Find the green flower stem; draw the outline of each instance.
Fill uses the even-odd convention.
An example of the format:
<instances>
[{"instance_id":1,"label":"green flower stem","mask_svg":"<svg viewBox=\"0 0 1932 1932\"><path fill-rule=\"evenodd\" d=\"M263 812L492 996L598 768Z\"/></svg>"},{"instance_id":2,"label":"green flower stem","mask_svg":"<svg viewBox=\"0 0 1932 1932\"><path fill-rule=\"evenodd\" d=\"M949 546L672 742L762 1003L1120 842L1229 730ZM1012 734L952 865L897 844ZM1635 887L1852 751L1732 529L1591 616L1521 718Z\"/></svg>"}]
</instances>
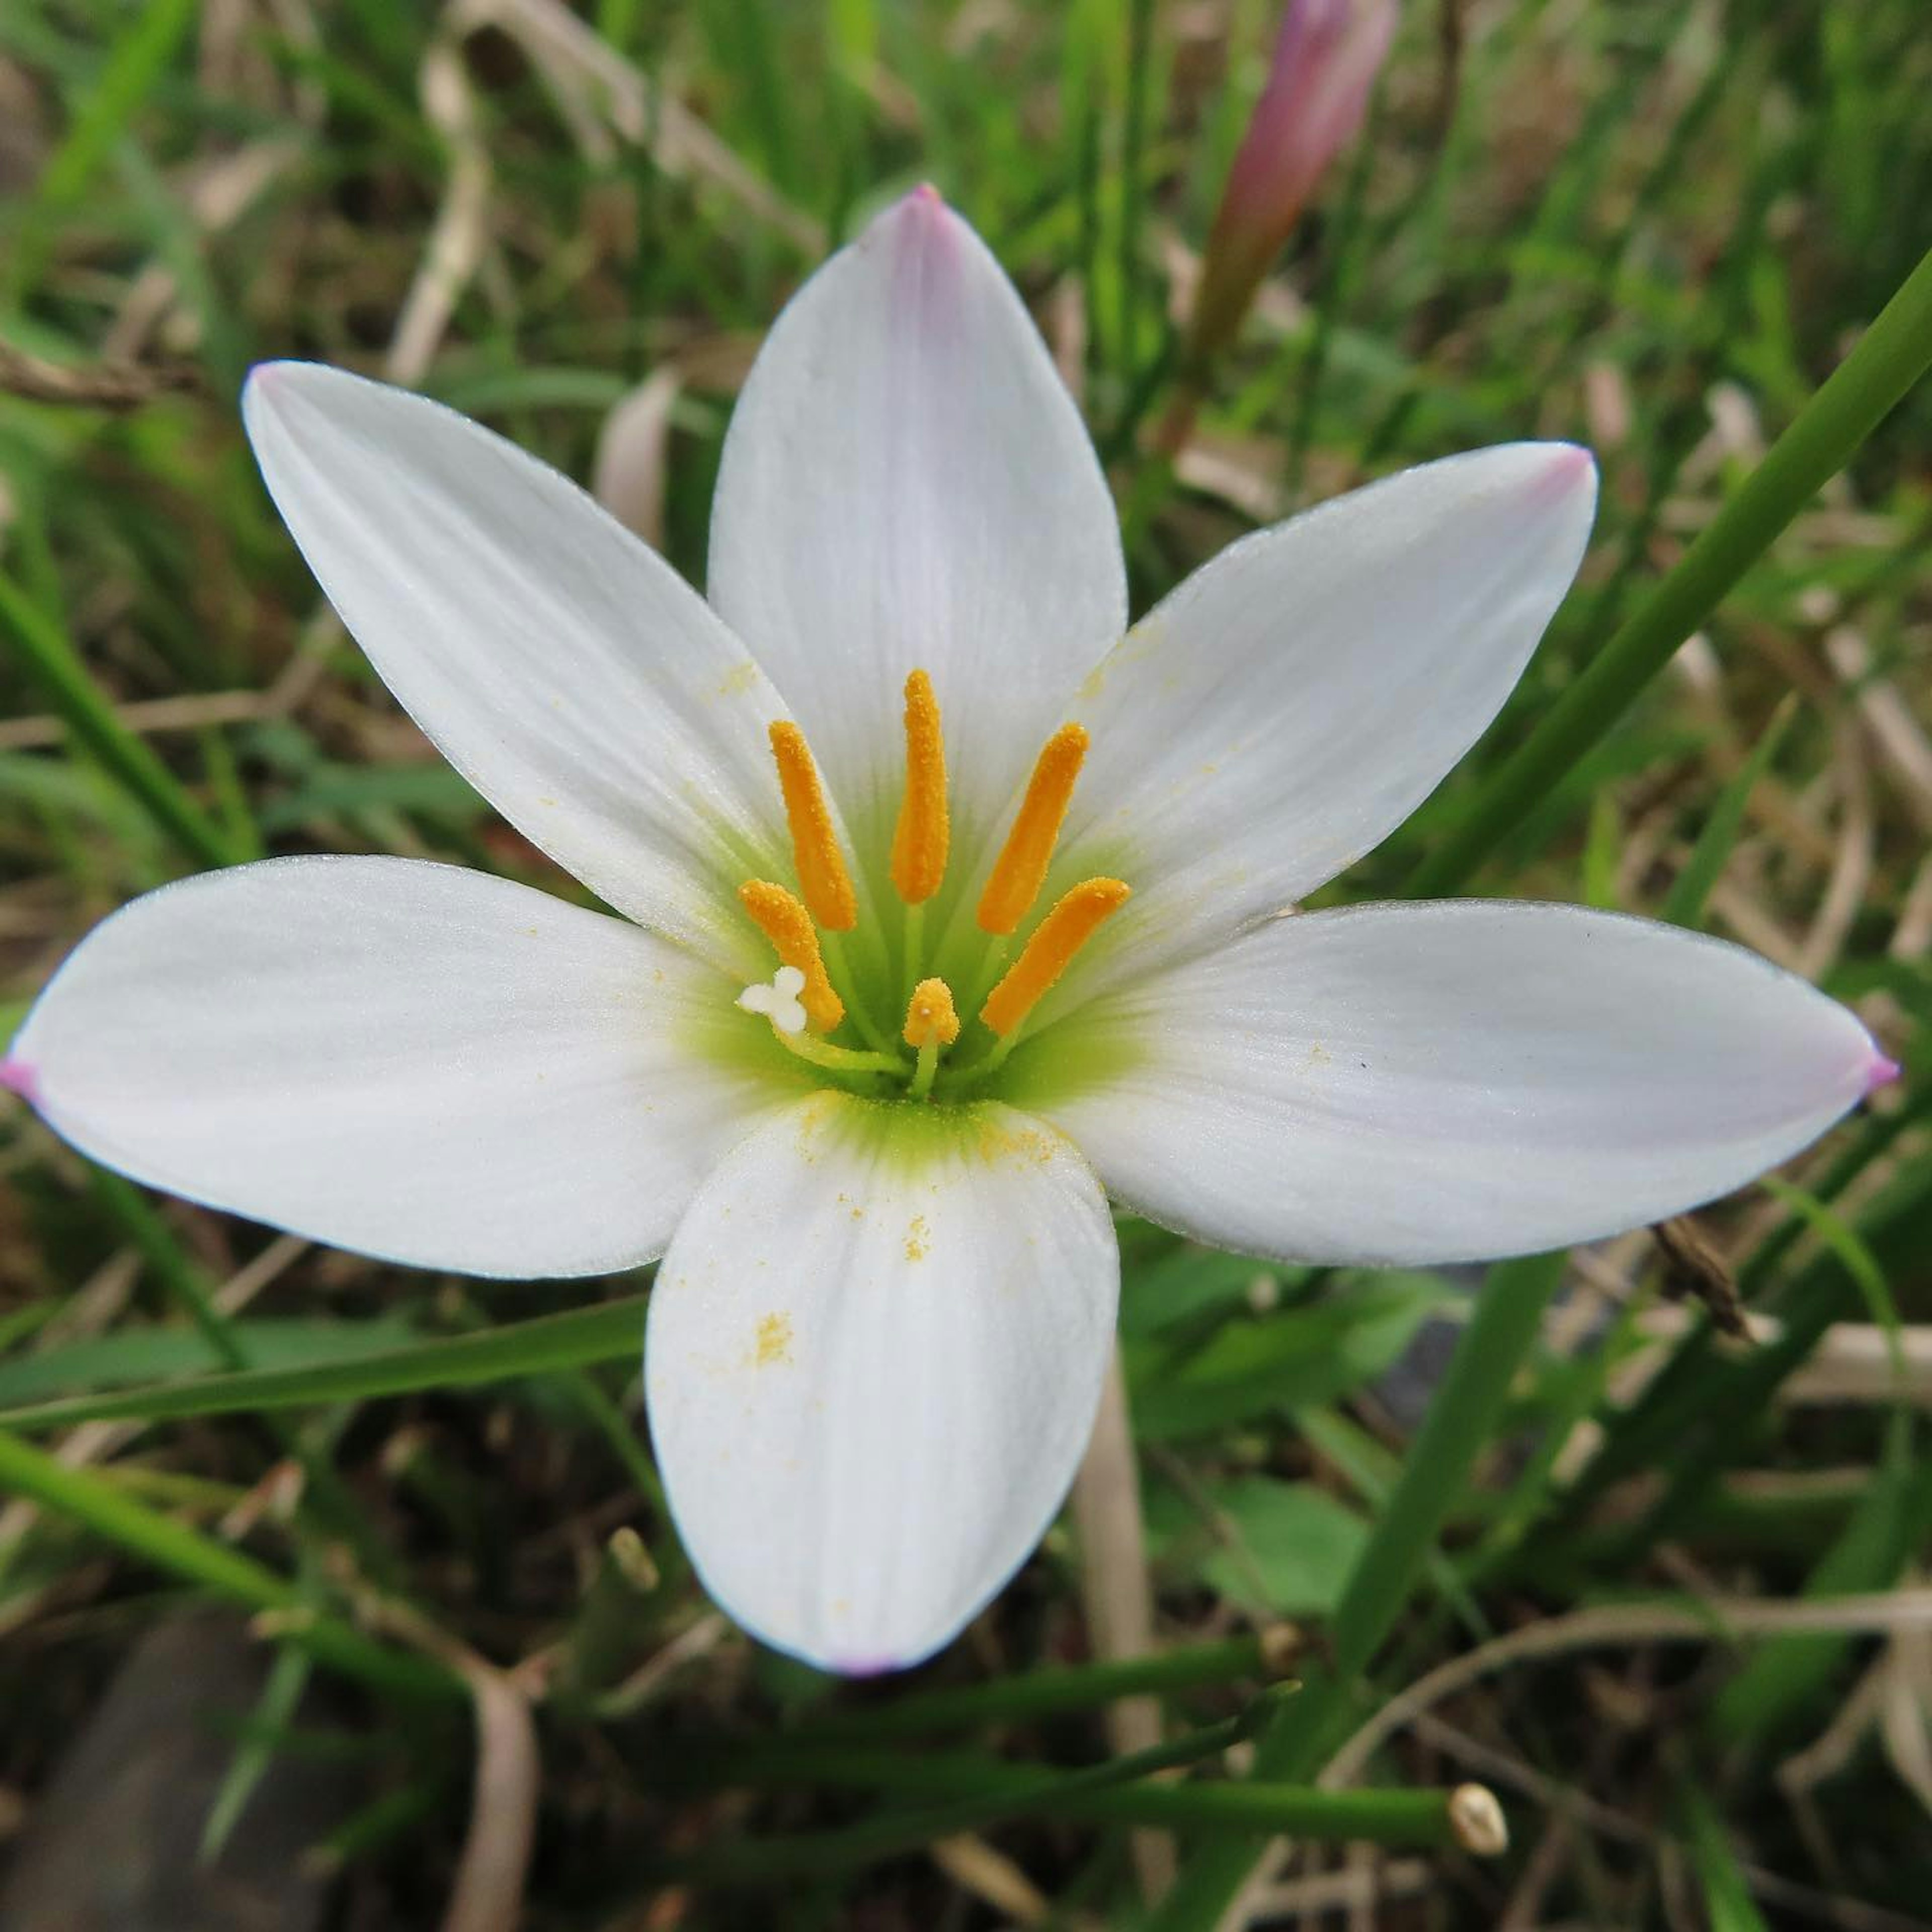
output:
<instances>
[{"instance_id":1,"label":"green flower stem","mask_svg":"<svg viewBox=\"0 0 1932 1932\"><path fill-rule=\"evenodd\" d=\"M1356 1720L1358 1678L1400 1617L1442 1522L1461 1499L1474 1465L1496 1430L1514 1376L1535 1341L1544 1311L1562 1277L1563 1256L1544 1255L1500 1264L1492 1269L1372 1534L1352 1570L1332 1618L1332 1669L1312 1677L1307 1693L1258 1741L1251 1781L1262 1784L1304 1784L1340 1744ZM1233 1840L1198 1850L1148 1922L1148 1932L1211 1932L1252 1867L1252 1848Z\"/></svg>"},{"instance_id":2,"label":"green flower stem","mask_svg":"<svg viewBox=\"0 0 1932 1932\"><path fill-rule=\"evenodd\" d=\"M1028 1816L1273 1835L1286 1832L1332 1842L1366 1842L1401 1846L1442 1846L1456 1842L1450 1816L1448 1792L1440 1790L1341 1790L1234 1782L1127 1783L1100 1790L1068 1789L1082 1774L1055 1772L976 1754L919 1754L846 1748L802 1749L784 1743L693 1758L685 1752L668 1768L672 1780L682 1785L688 1778L706 1786L827 1785L931 1796L1022 1796Z\"/></svg>"},{"instance_id":3,"label":"green flower stem","mask_svg":"<svg viewBox=\"0 0 1932 1932\"><path fill-rule=\"evenodd\" d=\"M1488 782L1461 827L1418 867L1405 889L1414 896L1437 896L1462 886L1497 845L1616 724L1635 698L1786 527L1932 364L1932 254L1928 252L1836 370L1812 396L1750 478L1643 604L1578 676L1532 736Z\"/></svg>"},{"instance_id":4,"label":"green flower stem","mask_svg":"<svg viewBox=\"0 0 1932 1932\"><path fill-rule=\"evenodd\" d=\"M10 1434L0 1431L0 1486L66 1517L157 1567L254 1612L273 1613L284 1620L276 1634L322 1661L382 1692L415 1698L462 1699L468 1694L456 1675L433 1660L390 1650L348 1624L315 1610L297 1586L260 1563L148 1508L94 1472L67 1467Z\"/></svg>"},{"instance_id":5,"label":"green flower stem","mask_svg":"<svg viewBox=\"0 0 1932 1932\"><path fill-rule=\"evenodd\" d=\"M1144 1658L1036 1670L976 1684L911 1694L874 1708L832 1714L794 1734L794 1742L886 1740L1086 1709L1125 1696L1171 1693L1278 1675L1270 1666L1264 1636L1249 1636L1175 1648Z\"/></svg>"},{"instance_id":6,"label":"green flower stem","mask_svg":"<svg viewBox=\"0 0 1932 1932\"><path fill-rule=\"evenodd\" d=\"M287 1369L253 1370L68 1398L0 1412L0 1426L38 1431L95 1419L159 1420L364 1400L434 1388L468 1386L619 1359L634 1361L639 1346L646 1298L640 1295L470 1334L439 1339L382 1353Z\"/></svg>"},{"instance_id":7,"label":"green flower stem","mask_svg":"<svg viewBox=\"0 0 1932 1932\"><path fill-rule=\"evenodd\" d=\"M0 633L9 638L23 667L77 740L190 858L202 866L225 867L244 856L196 804L149 746L126 728L104 698L66 632L10 578L0 574Z\"/></svg>"},{"instance_id":8,"label":"green flower stem","mask_svg":"<svg viewBox=\"0 0 1932 1932\"><path fill-rule=\"evenodd\" d=\"M755 1882L802 1874L842 1870L1036 1810L1040 1799L1104 1791L1154 1773L1196 1762L1247 1739L1268 1721L1282 1693L1264 1693L1240 1716L1155 1747L1072 1773L1027 1772L996 1790L976 1789L973 1794L920 1811L898 1813L832 1832L742 1840L686 1860L665 1862L656 1873L666 1878Z\"/></svg>"}]
</instances>

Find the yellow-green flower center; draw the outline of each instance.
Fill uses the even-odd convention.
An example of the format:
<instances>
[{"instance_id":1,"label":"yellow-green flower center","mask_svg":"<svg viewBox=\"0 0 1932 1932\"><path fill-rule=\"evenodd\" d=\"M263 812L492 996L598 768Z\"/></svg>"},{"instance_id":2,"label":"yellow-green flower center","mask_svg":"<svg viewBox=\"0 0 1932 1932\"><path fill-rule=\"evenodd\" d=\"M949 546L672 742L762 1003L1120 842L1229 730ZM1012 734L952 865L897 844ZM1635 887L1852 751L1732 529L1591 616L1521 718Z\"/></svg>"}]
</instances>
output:
<instances>
[{"instance_id":1,"label":"yellow-green flower center","mask_svg":"<svg viewBox=\"0 0 1932 1932\"><path fill-rule=\"evenodd\" d=\"M1130 896L1130 887L1111 876L1084 879L1060 896L1010 961L1010 940L1039 900L1088 746L1086 730L1070 723L1048 739L978 899L974 920L982 943L961 978L978 1034L958 1065L941 1064L963 1032L952 984L927 969L924 912L946 878L951 841L944 738L938 699L928 673L914 669L904 685L905 784L891 848L889 877L899 908L898 932L863 935L870 970L856 970L842 937L860 927L860 903L814 761L802 730L790 720L774 722L769 733L791 840L798 890L756 878L739 886L740 903L770 943L780 964L772 984L748 987L737 1004L766 1024L786 1050L855 1090L884 1095L899 1089L914 1100L967 1094L995 1071L1019 1041L1036 1007L1101 925Z\"/></svg>"}]
</instances>

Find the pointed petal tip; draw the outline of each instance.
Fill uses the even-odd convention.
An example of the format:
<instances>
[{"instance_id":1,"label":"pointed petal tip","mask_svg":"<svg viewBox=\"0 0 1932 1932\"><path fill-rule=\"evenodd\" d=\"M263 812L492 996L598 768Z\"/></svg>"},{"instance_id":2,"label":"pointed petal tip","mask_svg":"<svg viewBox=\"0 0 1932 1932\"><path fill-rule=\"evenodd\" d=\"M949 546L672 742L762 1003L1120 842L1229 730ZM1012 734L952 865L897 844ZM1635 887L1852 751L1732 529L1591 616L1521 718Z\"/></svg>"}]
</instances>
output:
<instances>
[{"instance_id":1,"label":"pointed petal tip","mask_svg":"<svg viewBox=\"0 0 1932 1932\"><path fill-rule=\"evenodd\" d=\"M916 250L936 248L952 240L965 224L934 184L927 181L919 184L884 210L873 224L874 230L899 239L901 246Z\"/></svg>"},{"instance_id":2,"label":"pointed petal tip","mask_svg":"<svg viewBox=\"0 0 1932 1932\"><path fill-rule=\"evenodd\" d=\"M1594 495L1598 477L1594 452L1583 446L1568 442L1554 442L1543 446L1544 460L1536 478L1536 488L1556 498L1586 491Z\"/></svg>"},{"instance_id":3,"label":"pointed petal tip","mask_svg":"<svg viewBox=\"0 0 1932 1932\"><path fill-rule=\"evenodd\" d=\"M1904 1070L1900 1064L1875 1048L1866 1072L1864 1092L1868 1097L1902 1078ZM0 1065L0 1084L4 1084L4 1066Z\"/></svg>"},{"instance_id":4,"label":"pointed petal tip","mask_svg":"<svg viewBox=\"0 0 1932 1932\"><path fill-rule=\"evenodd\" d=\"M251 399L271 402L286 386L291 373L306 365L286 358L278 358L251 364L244 379L242 392L244 408Z\"/></svg>"},{"instance_id":5,"label":"pointed petal tip","mask_svg":"<svg viewBox=\"0 0 1932 1932\"><path fill-rule=\"evenodd\" d=\"M10 1054L0 1058L0 1089L13 1094L32 1106L39 1104L40 1089L38 1070L24 1060Z\"/></svg>"}]
</instances>

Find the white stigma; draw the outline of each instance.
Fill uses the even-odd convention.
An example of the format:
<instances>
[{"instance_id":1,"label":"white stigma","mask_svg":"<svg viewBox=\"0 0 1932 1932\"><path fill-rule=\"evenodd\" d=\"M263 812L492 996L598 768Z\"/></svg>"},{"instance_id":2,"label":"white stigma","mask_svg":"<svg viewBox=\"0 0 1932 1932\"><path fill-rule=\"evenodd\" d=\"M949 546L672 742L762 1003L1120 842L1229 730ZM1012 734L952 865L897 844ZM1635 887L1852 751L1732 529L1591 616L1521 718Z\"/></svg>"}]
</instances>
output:
<instances>
[{"instance_id":1,"label":"white stigma","mask_svg":"<svg viewBox=\"0 0 1932 1932\"><path fill-rule=\"evenodd\" d=\"M735 1002L740 1009L767 1016L777 1031L790 1036L802 1034L806 1024L806 1010L798 997L806 983L806 974L796 967L778 967L770 983L755 983L746 988Z\"/></svg>"}]
</instances>

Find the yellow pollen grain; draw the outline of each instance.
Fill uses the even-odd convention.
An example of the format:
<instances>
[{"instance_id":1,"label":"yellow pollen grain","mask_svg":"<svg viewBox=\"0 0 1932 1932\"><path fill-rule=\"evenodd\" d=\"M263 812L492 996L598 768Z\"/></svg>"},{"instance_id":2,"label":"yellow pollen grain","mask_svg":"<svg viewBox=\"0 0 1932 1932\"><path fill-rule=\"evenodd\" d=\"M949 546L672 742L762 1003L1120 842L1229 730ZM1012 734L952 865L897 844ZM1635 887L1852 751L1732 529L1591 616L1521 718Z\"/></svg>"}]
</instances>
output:
<instances>
[{"instance_id":1,"label":"yellow pollen grain","mask_svg":"<svg viewBox=\"0 0 1932 1932\"><path fill-rule=\"evenodd\" d=\"M928 1223L922 1215L914 1215L909 1225L904 1247L904 1257L908 1262L916 1262L925 1259L930 1250L931 1235Z\"/></svg>"},{"instance_id":2,"label":"yellow pollen grain","mask_svg":"<svg viewBox=\"0 0 1932 1932\"><path fill-rule=\"evenodd\" d=\"M774 946L782 963L804 974L806 982L799 996L812 1028L826 1033L838 1025L845 1010L826 974L812 918L805 905L784 886L769 881L752 879L739 887L740 901Z\"/></svg>"},{"instance_id":3,"label":"yellow pollen grain","mask_svg":"<svg viewBox=\"0 0 1932 1932\"><path fill-rule=\"evenodd\" d=\"M990 934L1010 934L1030 910L1042 886L1090 740L1086 730L1078 724L1068 724L1051 736L1040 754L1021 806L979 902L976 920L980 929Z\"/></svg>"},{"instance_id":4,"label":"yellow pollen grain","mask_svg":"<svg viewBox=\"0 0 1932 1932\"><path fill-rule=\"evenodd\" d=\"M1077 884L1060 898L1029 938L1019 956L988 995L980 1012L981 1020L1003 1039L1011 1034L1061 976L1077 952L1096 930L1130 896L1130 887L1117 878L1096 878Z\"/></svg>"},{"instance_id":5,"label":"yellow pollen grain","mask_svg":"<svg viewBox=\"0 0 1932 1932\"><path fill-rule=\"evenodd\" d=\"M951 990L945 980L937 977L923 980L916 985L910 1000L902 1036L907 1044L917 1048L951 1046L957 1039L962 1028Z\"/></svg>"},{"instance_id":6,"label":"yellow pollen grain","mask_svg":"<svg viewBox=\"0 0 1932 1932\"><path fill-rule=\"evenodd\" d=\"M890 869L892 884L902 899L910 904L921 904L936 894L944 878L950 840L944 752L940 712L928 674L916 668L908 676L904 688L904 725L907 752L906 784L892 850Z\"/></svg>"},{"instance_id":7,"label":"yellow pollen grain","mask_svg":"<svg viewBox=\"0 0 1932 1932\"><path fill-rule=\"evenodd\" d=\"M757 1324L754 1358L757 1366L768 1366L790 1361L793 1331L790 1316L782 1312L774 1312L761 1317Z\"/></svg>"},{"instance_id":8,"label":"yellow pollen grain","mask_svg":"<svg viewBox=\"0 0 1932 1932\"><path fill-rule=\"evenodd\" d=\"M823 930L839 932L851 931L856 925L856 895L836 838L830 812L812 754L801 730L794 722L782 720L772 722L769 728L770 742L778 773L802 897L816 925Z\"/></svg>"}]
</instances>

